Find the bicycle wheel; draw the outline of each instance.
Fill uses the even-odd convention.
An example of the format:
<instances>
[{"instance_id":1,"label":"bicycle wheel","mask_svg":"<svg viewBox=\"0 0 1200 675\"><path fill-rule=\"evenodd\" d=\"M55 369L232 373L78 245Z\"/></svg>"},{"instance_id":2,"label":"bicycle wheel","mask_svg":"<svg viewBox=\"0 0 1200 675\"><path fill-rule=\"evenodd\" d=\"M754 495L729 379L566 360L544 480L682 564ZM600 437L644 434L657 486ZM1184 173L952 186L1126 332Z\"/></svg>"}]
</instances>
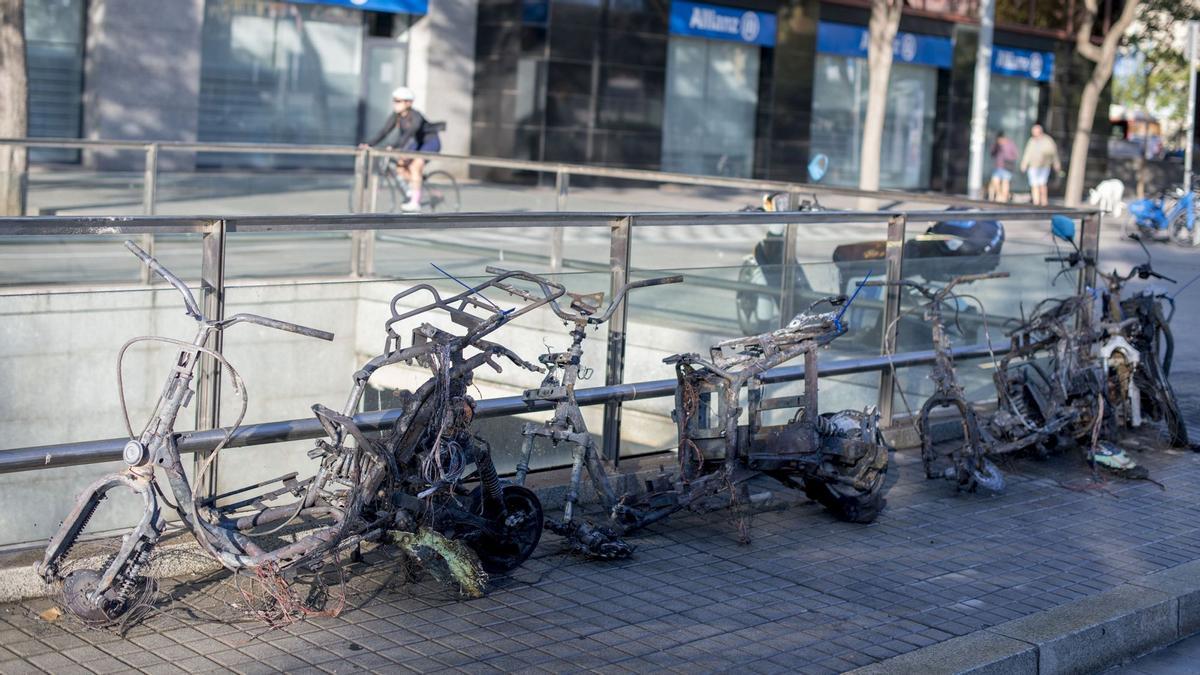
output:
<instances>
[{"instance_id":1,"label":"bicycle wheel","mask_svg":"<svg viewBox=\"0 0 1200 675\"><path fill-rule=\"evenodd\" d=\"M1187 210L1182 210L1175 214L1170 223L1169 229L1171 242L1177 245L1188 247L1193 246L1192 237L1192 233L1187 226Z\"/></svg>"},{"instance_id":2,"label":"bicycle wheel","mask_svg":"<svg viewBox=\"0 0 1200 675\"><path fill-rule=\"evenodd\" d=\"M449 173L441 170L428 172L424 176L421 203L422 210L427 210L431 212L458 212L461 208L460 191L457 182Z\"/></svg>"}]
</instances>

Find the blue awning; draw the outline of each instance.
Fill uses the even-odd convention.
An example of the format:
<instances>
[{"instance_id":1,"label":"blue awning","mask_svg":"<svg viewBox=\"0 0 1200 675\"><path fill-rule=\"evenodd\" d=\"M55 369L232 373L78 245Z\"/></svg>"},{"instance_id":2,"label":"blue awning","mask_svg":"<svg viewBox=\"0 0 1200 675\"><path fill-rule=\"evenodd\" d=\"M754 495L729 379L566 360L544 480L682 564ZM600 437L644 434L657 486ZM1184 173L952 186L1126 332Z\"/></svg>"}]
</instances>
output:
<instances>
[{"instance_id":1,"label":"blue awning","mask_svg":"<svg viewBox=\"0 0 1200 675\"><path fill-rule=\"evenodd\" d=\"M776 30L776 14L723 6L694 3L683 0L672 0L669 21L669 34L736 42L771 47L775 46Z\"/></svg>"},{"instance_id":2,"label":"blue awning","mask_svg":"<svg viewBox=\"0 0 1200 675\"><path fill-rule=\"evenodd\" d=\"M999 74L1036 80L1043 82L1050 82L1053 78L1055 56L1053 52L1044 52L997 46L993 49L992 62L992 71Z\"/></svg>"},{"instance_id":3,"label":"blue awning","mask_svg":"<svg viewBox=\"0 0 1200 675\"><path fill-rule=\"evenodd\" d=\"M428 0L288 0L291 2L307 4L318 4L340 6L356 9L390 13L423 15L428 13Z\"/></svg>"},{"instance_id":4,"label":"blue awning","mask_svg":"<svg viewBox=\"0 0 1200 675\"><path fill-rule=\"evenodd\" d=\"M947 69L951 67L953 59L953 44L951 39L947 37L902 32L898 32L894 41L894 62L932 66ZM868 53L868 28L860 26L821 21L818 26L817 52L859 58L866 58Z\"/></svg>"}]
</instances>

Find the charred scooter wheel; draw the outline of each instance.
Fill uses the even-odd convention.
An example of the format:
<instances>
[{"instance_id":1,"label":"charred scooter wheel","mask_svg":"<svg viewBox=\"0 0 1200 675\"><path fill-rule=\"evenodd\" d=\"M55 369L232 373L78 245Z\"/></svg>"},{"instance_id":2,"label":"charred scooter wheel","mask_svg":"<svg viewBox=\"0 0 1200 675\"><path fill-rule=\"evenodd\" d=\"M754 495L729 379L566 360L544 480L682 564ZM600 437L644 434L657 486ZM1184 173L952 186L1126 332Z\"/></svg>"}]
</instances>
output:
<instances>
[{"instance_id":1,"label":"charred scooter wheel","mask_svg":"<svg viewBox=\"0 0 1200 675\"><path fill-rule=\"evenodd\" d=\"M534 492L522 486L510 484L501 487L505 511L503 522L496 523L494 532L479 532L477 536L470 537L467 542L478 555L485 571L491 574L502 574L514 570L526 561L537 547L544 525L544 514L540 501ZM484 503L480 487L471 492L471 512L488 517L484 512Z\"/></svg>"},{"instance_id":2,"label":"charred scooter wheel","mask_svg":"<svg viewBox=\"0 0 1200 675\"><path fill-rule=\"evenodd\" d=\"M807 495L819 503L841 520L858 523L869 523L874 521L885 505L883 490L888 464L888 449L878 431L874 414L853 411L822 414L824 430L832 433L822 433L823 458L819 475L805 478L804 488Z\"/></svg>"}]
</instances>

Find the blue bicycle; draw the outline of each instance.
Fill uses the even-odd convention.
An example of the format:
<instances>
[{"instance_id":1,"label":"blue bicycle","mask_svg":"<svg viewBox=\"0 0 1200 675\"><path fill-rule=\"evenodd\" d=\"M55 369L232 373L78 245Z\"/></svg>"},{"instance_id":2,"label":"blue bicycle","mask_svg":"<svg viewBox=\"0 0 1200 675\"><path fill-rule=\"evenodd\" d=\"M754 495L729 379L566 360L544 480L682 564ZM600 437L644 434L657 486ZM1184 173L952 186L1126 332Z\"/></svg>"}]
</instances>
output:
<instances>
[{"instance_id":1,"label":"blue bicycle","mask_svg":"<svg viewBox=\"0 0 1200 675\"><path fill-rule=\"evenodd\" d=\"M1179 188L1160 191L1155 197L1137 200L1130 204L1130 211L1139 230L1143 236L1155 240L1169 240L1177 244L1190 247L1200 245L1200 239L1196 232L1196 190L1194 185L1193 189L1185 192ZM1168 199L1174 200L1169 209L1167 207Z\"/></svg>"}]
</instances>

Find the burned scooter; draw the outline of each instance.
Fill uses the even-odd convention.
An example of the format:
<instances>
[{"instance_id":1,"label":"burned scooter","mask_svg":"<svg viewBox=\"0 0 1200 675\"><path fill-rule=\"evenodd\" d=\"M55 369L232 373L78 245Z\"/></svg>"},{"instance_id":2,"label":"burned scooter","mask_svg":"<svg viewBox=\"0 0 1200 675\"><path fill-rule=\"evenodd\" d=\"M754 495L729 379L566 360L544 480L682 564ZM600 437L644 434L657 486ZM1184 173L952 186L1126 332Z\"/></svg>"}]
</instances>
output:
<instances>
[{"instance_id":1,"label":"burned scooter","mask_svg":"<svg viewBox=\"0 0 1200 675\"><path fill-rule=\"evenodd\" d=\"M677 379L674 416L678 429L677 476L662 475L648 482L646 494L623 496L611 516L626 531L646 526L683 509L705 512L732 506L742 542L749 541L750 499L748 481L759 475L769 476L788 486L802 489L843 521L872 523L884 506L883 488L888 462L888 448L878 427L878 413L872 408L819 414L817 350L848 331L842 320L849 304L844 296L822 300L794 318L786 327L756 336L727 340L711 347L708 360L695 353L670 356L664 361L675 366ZM797 357L803 357L803 394L764 398L764 386L776 381L767 372ZM795 410L789 422L767 425L765 416ZM746 387L747 424L740 425L742 387ZM817 314L815 305L829 302L835 311Z\"/></svg>"}]
</instances>

